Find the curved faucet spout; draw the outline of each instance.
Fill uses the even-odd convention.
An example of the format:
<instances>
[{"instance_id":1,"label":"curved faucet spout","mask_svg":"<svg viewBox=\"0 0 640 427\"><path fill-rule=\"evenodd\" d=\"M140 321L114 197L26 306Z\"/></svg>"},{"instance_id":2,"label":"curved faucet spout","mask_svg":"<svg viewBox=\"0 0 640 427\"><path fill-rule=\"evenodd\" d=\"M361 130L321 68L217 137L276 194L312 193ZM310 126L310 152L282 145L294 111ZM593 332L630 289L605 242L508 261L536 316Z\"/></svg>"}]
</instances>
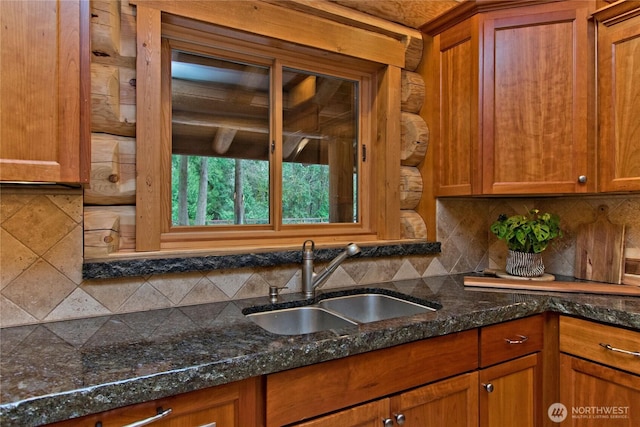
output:
<instances>
[{"instance_id":1,"label":"curved faucet spout","mask_svg":"<svg viewBox=\"0 0 640 427\"><path fill-rule=\"evenodd\" d=\"M321 286L335 270L346 258L359 254L361 250L356 243L351 243L337 256L319 273L313 272L313 262L315 257L314 253L315 245L312 240L308 240L303 243L302 289L306 298L313 298L317 287Z\"/></svg>"}]
</instances>

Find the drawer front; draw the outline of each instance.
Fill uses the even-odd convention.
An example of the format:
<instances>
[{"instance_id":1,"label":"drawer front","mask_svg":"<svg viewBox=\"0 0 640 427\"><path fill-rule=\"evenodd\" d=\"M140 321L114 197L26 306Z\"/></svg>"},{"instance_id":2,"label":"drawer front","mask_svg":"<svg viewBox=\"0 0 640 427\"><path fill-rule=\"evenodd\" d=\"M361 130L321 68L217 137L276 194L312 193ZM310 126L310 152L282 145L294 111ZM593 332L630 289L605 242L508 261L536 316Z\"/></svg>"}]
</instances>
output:
<instances>
[{"instance_id":1,"label":"drawer front","mask_svg":"<svg viewBox=\"0 0 640 427\"><path fill-rule=\"evenodd\" d=\"M261 408L257 400L263 385L260 378L254 377L249 379L218 386L185 393L170 397L119 408L96 414L47 425L49 427L86 427L90 426L117 427L128 425L151 425L155 427L174 427L187 426L210 427L242 427L259 425Z\"/></svg>"},{"instance_id":2,"label":"drawer front","mask_svg":"<svg viewBox=\"0 0 640 427\"><path fill-rule=\"evenodd\" d=\"M485 327L480 329L480 367L485 367L528 354L542 350L543 346L543 315L534 316Z\"/></svg>"},{"instance_id":3,"label":"drawer front","mask_svg":"<svg viewBox=\"0 0 640 427\"><path fill-rule=\"evenodd\" d=\"M631 353L640 354L640 331L634 331L565 316L560 316L560 351L640 375L640 357Z\"/></svg>"}]
</instances>

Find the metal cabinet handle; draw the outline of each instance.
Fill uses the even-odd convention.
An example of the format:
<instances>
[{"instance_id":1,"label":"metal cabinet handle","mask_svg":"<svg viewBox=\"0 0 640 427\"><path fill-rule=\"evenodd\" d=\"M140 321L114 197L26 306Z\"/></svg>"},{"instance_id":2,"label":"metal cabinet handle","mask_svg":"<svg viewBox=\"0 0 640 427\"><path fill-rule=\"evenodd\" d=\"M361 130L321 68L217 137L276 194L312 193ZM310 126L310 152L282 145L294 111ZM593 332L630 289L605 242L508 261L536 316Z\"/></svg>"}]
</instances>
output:
<instances>
[{"instance_id":1,"label":"metal cabinet handle","mask_svg":"<svg viewBox=\"0 0 640 427\"><path fill-rule=\"evenodd\" d=\"M625 354L631 355L636 357L640 357L640 351L632 351L616 348L608 344L600 343L599 345L608 350Z\"/></svg>"},{"instance_id":2,"label":"metal cabinet handle","mask_svg":"<svg viewBox=\"0 0 640 427\"><path fill-rule=\"evenodd\" d=\"M158 408L158 412L157 415L123 426L124 427L139 427L147 425L152 423L171 414L172 410L171 408L165 409L167 410L162 410L162 408Z\"/></svg>"},{"instance_id":3,"label":"metal cabinet handle","mask_svg":"<svg viewBox=\"0 0 640 427\"><path fill-rule=\"evenodd\" d=\"M492 393L494 391L494 387L492 383L483 383L482 386L487 392Z\"/></svg>"},{"instance_id":4,"label":"metal cabinet handle","mask_svg":"<svg viewBox=\"0 0 640 427\"><path fill-rule=\"evenodd\" d=\"M578 178L578 183L579 183L583 184L587 182L587 176L583 175L580 175Z\"/></svg>"},{"instance_id":5,"label":"metal cabinet handle","mask_svg":"<svg viewBox=\"0 0 640 427\"><path fill-rule=\"evenodd\" d=\"M396 414L394 414L395 420L398 425L404 425L405 423L406 418L405 418L404 414L400 413Z\"/></svg>"},{"instance_id":6,"label":"metal cabinet handle","mask_svg":"<svg viewBox=\"0 0 640 427\"><path fill-rule=\"evenodd\" d=\"M392 418L387 418L382 420L383 424L383 427L393 427L394 422Z\"/></svg>"},{"instance_id":7,"label":"metal cabinet handle","mask_svg":"<svg viewBox=\"0 0 640 427\"><path fill-rule=\"evenodd\" d=\"M505 338L505 342L508 344L521 344L525 343L528 339L528 337L526 336L520 335L516 335L517 337L517 339L513 339Z\"/></svg>"}]
</instances>

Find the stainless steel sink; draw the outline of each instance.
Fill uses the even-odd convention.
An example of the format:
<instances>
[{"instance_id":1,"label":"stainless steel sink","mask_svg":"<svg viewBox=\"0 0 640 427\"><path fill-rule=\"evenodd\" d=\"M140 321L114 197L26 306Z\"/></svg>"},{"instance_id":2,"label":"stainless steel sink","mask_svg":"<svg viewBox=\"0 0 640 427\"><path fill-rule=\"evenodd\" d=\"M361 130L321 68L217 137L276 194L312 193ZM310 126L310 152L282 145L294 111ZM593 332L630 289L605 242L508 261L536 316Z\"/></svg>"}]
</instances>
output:
<instances>
[{"instance_id":1,"label":"stainless steel sink","mask_svg":"<svg viewBox=\"0 0 640 427\"><path fill-rule=\"evenodd\" d=\"M356 323L338 315L316 306L303 306L248 314L247 317L264 329L270 332L281 335L293 335L313 333L326 330L337 329L356 325Z\"/></svg>"},{"instance_id":2,"label":"stainless steel sink","mask_svg":"<svg viewBox=\"0 0 640 427\"><path fill-rule=\"evenodd\" d=\"M305 334L334 329L338 329L365 323L432 312L441 307L439 304L426 301L423 304L409 300L413 298L395 292L385 291L376 291L376 289L357 290L352 293L325 294L304 306L279 308L272 306L254 307L246 309L245 315L255 323L267 331L282 335L292 335Z\"/></svg>"},{"instance_id":3,"label":"stainless steel sink","mask_svg":"<svg viewBox=\"0 0 640 427\"><path fill-rule=\"evenodd\" d=\"M435 309L430 307L387 295L382 294L368 293L335 297L322 300L317 303L317 306L340 314L359 323L366 323L400 317L408 316L435 311Z\"/></svg>"}]
</instances>

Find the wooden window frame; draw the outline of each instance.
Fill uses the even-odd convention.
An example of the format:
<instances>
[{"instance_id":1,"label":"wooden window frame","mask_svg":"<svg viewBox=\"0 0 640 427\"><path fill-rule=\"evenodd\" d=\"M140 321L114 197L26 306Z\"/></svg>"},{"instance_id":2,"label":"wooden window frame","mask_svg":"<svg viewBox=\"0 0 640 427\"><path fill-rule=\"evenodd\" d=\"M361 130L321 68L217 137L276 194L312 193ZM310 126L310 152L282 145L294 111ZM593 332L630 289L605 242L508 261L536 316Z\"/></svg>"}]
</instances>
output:
<instances>
[{"instance_id":1,"label":"wooden window frame","mask_svg":"<svg viewBox=\"0 0 640 427\"><path fill-rule=\"evenodd\" d=\"M351 241L362 243L396 241L400 239L399 179L400 159L400 66L384 56L384 62L371 61L372 51L367 51L354 57L317 49L313 46L293 44L299 40L276 40L264 34L252 34L218 25L215 19L196 20L204 17L191 3L144 1L137 5L137 137L136 252L196 252L233 253L260 250L296 248L308 237L323 245L341 245ZM310 225L288 225L280 229L245 226L247 231L230 228L208 227L172 227L171 222L171 128L170 124L171 102L170 84L163 83L163 75L168 77L170 61L161 61L170 51L169 40L208 52L214 45L216 50L241 51L251 55L271 56L291 67L302 67L306 61L311 69L318 70L313 58L339 76L357 73L370 82L360 106L359 123L362 139L367 147L367 159L359 172L361 220L357 223ZM280 170L275 170L271 178L280 179ZM282 155L277 144L275 156ZM271 126L282 126L275 120ZM345 74L344 69L354 71ZM381 35L372 33L376 39Z\"/></svg>"}]
</instances>

